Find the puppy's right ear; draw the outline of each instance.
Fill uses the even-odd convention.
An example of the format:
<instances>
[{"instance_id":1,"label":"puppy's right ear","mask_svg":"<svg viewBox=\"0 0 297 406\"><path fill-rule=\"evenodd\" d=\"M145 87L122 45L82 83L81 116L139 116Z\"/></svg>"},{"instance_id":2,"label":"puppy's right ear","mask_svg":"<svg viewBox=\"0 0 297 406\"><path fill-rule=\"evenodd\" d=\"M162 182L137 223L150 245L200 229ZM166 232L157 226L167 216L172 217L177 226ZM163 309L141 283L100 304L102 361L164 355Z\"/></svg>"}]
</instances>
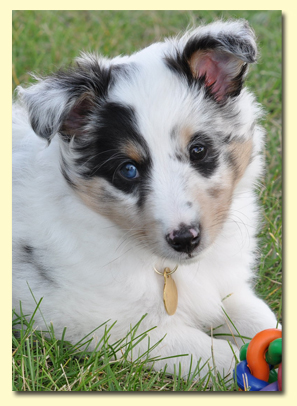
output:
<instances>
[{"instance_id":1,"label":"puppy's right ear","mask_svg":"<svg viewBox=\"0 0 297 406\"><path fill-rule=\"evenodd\" d=\"M97 57L90 55L86 55L77 61L77 67L64 71L60 71L46 78L36 78L39 82L26 88L18 87L17 92L23 104L28 111L31 125L36 134L50 142L54 135L59 132L63 136L71 137L76 135L79 136L87 124L92 111L107 94L111 77L111 69L101 65Z\"/></svg>"}]
</instances>

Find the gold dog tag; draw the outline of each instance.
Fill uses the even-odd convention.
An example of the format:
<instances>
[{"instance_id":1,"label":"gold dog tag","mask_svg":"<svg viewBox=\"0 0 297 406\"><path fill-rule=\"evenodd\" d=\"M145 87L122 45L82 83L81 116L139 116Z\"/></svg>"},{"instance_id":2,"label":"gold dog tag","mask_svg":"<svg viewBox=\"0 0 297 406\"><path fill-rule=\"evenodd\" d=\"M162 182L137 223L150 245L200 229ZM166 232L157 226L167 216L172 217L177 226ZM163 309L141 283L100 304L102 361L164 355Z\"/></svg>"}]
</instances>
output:
<instances>
[{"instance_id":1,"label":"gold dog tag","mask_svg":"<svg viewBox=\"0 0 297 406\"><path fill-rule=\"evenodd\" d=\"M178 294L177 290L176 285L170 274L170 269L165 267L164 272L164 279L163 298L164 304L166 311L168 315L172 315L176 312L178 301Z\"/></svg>"}]
</instances>

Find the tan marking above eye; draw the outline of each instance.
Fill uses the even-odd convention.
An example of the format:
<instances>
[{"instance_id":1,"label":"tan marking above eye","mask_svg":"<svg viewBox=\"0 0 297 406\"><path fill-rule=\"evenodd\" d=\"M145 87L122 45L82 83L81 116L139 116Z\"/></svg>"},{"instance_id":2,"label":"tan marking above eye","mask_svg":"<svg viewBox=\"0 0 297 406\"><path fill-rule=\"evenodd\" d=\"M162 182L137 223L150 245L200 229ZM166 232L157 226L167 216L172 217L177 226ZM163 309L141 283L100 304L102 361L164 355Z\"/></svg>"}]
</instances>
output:
<instances>
[{"instance_id":1,"label":"tan marking above eye","mask_svg":"<svg viewBox=\"0 0 297 406\"><path fill-rule=\"evenodd\" d=\"M120 149L126 156L137 163L141 163L143 161L144 157L143 151L142 151L141 147L132 141L130 140L128 140L125 144L121 145Z\"/></svg>"},{"instance_id":2,"label":"tan marking above eye","mask_svg":"<svg viewBox=\"0 0 297 406\"><path fill-rule=\"evenodd\" d=\"M180 138L182 145L182 146L185 150L188 146L193 136L194 130L190 127L186 127L182 129L180 133Z\"/></svg>"}]
</instances>

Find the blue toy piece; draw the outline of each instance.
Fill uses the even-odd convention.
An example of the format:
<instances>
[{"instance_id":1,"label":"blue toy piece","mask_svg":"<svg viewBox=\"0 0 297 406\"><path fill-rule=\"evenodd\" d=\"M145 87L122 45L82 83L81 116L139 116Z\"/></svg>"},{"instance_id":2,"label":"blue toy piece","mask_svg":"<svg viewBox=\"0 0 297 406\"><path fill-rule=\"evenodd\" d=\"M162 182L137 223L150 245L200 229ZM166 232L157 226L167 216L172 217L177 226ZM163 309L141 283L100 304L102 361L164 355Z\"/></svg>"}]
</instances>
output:
<instances>
[{"instance_id":1,"label":"blue toy piece","mask_svg":"<svg viewBox=\"0 0 297 406\"><path fill-rule=\"evenodd\" d=\"M234 370L233 375L234 380L237 380L237 384L240 389L244 391L245 391L250 387L254 391L258 391L263 390L266 386L267 388L267 382L256 378L252 375L247 365L247 362L248 361L244 360L237 364L237 365Z\"/></svg>"}]
</instances>

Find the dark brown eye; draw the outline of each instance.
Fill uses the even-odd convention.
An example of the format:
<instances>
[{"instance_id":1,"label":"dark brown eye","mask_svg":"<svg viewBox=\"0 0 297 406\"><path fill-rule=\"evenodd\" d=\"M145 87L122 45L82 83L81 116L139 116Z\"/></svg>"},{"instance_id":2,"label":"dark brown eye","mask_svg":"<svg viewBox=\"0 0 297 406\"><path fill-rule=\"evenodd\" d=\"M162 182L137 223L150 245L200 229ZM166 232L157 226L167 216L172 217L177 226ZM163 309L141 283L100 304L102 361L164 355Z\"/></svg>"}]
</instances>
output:
<instances>
[{"instance_id":1,"label":"dark brown eye","mask_svg":"<svg viewBox=\"0 0 297 406\"><path fill-rule=\"evenodd\" d=\"M199 161L205 158L205 157L207 153L207 149L205 146L201 145L198 145L191 147L190 152L190 157L191 161Z\"/></svg>"}]
</instances>

